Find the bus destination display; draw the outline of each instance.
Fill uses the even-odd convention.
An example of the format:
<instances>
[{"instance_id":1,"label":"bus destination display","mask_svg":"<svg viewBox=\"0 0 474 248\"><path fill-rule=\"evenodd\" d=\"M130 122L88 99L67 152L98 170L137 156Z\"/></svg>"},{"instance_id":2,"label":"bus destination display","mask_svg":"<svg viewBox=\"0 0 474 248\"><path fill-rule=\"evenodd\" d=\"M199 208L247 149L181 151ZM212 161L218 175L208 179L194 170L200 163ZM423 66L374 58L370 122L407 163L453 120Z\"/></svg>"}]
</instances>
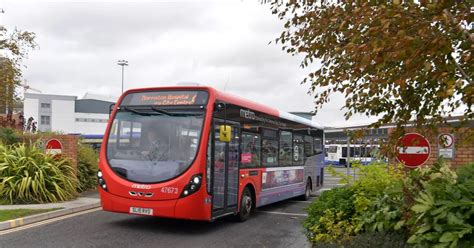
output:
<instances>
[{"instance_id":1,"label":"bus destination display","mask_svg":"<svg viewBox=\"0 0 474 248\"><path fill-rule=\"evenodd\" d=\"M208 96L207 92L201 91L155 91L153 92L147 92L133 93L126 95L121 104L123 106L153 105L163 106L184 105L206 105Z\"/></svg>"}]
</instances>

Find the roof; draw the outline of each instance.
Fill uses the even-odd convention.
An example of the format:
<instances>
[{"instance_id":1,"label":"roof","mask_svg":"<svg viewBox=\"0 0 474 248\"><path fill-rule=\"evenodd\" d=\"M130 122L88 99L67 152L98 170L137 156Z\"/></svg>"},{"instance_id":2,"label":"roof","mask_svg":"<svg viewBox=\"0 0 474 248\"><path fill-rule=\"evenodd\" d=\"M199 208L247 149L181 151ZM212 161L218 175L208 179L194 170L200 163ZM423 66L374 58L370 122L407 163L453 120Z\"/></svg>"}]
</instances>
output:
<instances>
[{"instance_id":1,"label":"roof","mask_svg":"<svg viewBox=\"0 0 474 248\"><path fill-rule=\"evenodd\" d=\"M109 114L110 105L115 103L111 102L93 99L80 99L75 101L75 112L78 113L90 113L105 114Z\"/></svg>"},{"instance_id":2,"label":"roof","mask_svg":"<svg viewBox=\"0 0 474 248\"><path fill-rule=\"evenodd\" d=\"M87 92L86 92L81 99L92 99L104 101L109 102L115 102L117 101L117 97L116 96L108 95L104 95Z\"/></svg>"},{"instance_id":3,"label":"roof","mask_svg":"<svg viewBox=\"0 0 474 248\"><path fill-rule=\"evenodd\" d=\"M75 96L63 95L45 94L27 93L25 93L24 96L25 99L40 99L59 100L64 100L73 101L77 99L77 97Z\"/></svg>"}]
</instances>

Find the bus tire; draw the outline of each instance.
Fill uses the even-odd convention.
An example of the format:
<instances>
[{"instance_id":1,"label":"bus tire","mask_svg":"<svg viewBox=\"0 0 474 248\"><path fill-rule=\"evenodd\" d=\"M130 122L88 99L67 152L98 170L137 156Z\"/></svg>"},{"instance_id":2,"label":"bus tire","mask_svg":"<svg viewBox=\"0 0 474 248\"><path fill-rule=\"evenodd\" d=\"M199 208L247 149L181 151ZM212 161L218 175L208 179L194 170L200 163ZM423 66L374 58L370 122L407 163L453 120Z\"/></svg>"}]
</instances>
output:
<instances>
[{"instance_id":1,"label":"bus tire","mask_svg":"<svg viewBox=\"0 0 474 248\"><path fill-rule=\"evenodd\" d=\"M243 222L249 219L253 206L253 202L251 193L248 187L246 187L243 192L241 197L240 206L240 210L238 214L236 216L236 220L240 222Z\"/></svg>"},{"instance_id":2,"label":"bus tire","mask_svg":"<svg viewBox=\"0 0 474 248\"><path fill-rule=\"evenodd\" d=\"M301 200L306 201L308 201L310 199L311 193L311 179L308 179L306 184L305 191L304 195L301 196Z\"/></svg>"}]
</instances>

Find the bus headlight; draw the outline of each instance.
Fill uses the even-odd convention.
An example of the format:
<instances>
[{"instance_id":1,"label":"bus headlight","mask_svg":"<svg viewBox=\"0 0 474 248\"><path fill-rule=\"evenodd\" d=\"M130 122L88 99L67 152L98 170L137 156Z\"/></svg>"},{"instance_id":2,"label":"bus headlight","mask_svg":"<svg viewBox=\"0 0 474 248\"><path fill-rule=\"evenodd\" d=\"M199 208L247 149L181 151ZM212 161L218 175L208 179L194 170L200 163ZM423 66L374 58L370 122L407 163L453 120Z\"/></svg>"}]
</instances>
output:
<instances>
[{"instance_id":1,"label":"bus headlight","mask_svg":"<svg viewBox=\"0 0 474 248\"><path fill-rule=\"evenodd\" d=\"M198 175L194 175L189 182L184 188L183 193L182 191L181 197L185 197L194 193L198 191L200 188L202 180L202 174L196 174Z\"/></svg>"},{"instance_id":2,"label":"bus headlight","mask_svg":"<svg viewBox=\"0 0 474 248\"><path fill-rule=\"evenodd\" d=\"M97 173L98 183L101 188L107 191L107 186L105 181L103 177L103 173L99 170Z\"/></svg>"}]
</instances>

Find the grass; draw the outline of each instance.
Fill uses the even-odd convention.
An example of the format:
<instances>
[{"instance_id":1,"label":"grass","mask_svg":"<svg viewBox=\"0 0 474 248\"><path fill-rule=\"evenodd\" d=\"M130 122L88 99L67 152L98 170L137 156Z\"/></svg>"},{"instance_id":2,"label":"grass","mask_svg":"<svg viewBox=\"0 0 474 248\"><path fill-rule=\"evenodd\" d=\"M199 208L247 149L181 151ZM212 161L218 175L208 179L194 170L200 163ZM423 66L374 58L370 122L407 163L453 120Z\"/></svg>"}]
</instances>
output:
<instances>
[{"instance_id":1,"label":"grass","mask_svg":"<svg viewBox=\"0 0 474 248\"><path fill-rule=\"evenodd\" d=\"M0 222L14 219L31 215L40 214L38 213L43 213L60 209L61 208L53 208L49 209L18 209L4 210L0 210Z\"/></svg>"}]
</instances>

